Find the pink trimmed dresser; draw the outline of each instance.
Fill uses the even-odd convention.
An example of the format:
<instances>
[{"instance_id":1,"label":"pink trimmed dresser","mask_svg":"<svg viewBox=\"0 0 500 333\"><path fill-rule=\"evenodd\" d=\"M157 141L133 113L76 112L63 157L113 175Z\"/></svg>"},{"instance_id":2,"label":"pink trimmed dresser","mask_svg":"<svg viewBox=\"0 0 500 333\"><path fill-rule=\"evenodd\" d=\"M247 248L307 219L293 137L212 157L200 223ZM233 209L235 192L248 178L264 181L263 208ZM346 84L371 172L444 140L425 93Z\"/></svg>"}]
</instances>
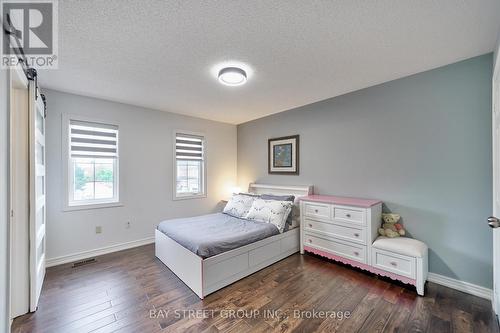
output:
<instances>
[{"instance_id":1,"label":"pink trimmed dresser","mask_svg":"<svg viewBox=\"0 0 500 333\"><path fill-rule=\"evenodd\" d=\"M319 195L311 195L300 198L301 229L300 235L300 251L302 255L306 251L325 257L415 286L419 295L424 295L424 286L427 274L427 247L421 241L403 237L395 239L378 238L378 229L381 224L382 202L378 200Z\"/></svg>"}]
</instances>

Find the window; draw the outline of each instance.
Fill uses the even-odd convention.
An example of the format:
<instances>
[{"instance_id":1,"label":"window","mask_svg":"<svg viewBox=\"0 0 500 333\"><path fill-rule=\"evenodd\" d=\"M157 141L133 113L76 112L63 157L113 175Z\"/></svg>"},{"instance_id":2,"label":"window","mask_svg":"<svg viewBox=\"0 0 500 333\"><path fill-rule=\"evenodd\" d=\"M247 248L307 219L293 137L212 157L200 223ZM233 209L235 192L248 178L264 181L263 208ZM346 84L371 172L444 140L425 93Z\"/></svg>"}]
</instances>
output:
<instances>
[{"instance_id":1,"label":"window","mask_svg":"<svg viewBox=\"0 0 500 333\"><path fill-rule=\"evenodd\" d=\"M176 133L175 138L175 165L174 169L175 179L175 188L174 193L176 199L203 197L205 194L205 160L204 156L205 148L205 141L203 136L195 135Z\"/></svg>"},{"instance_id":2,"label":"window","mask_svg":"<svg viewBox=\"0 0 500 333\"><path fill-rule=\"evenodd\" d=\"M68 173L68 206L117 203L119 199L118 194L118 126L75 120L69 120L69 150Z\"/></svg>"}]
</instances>

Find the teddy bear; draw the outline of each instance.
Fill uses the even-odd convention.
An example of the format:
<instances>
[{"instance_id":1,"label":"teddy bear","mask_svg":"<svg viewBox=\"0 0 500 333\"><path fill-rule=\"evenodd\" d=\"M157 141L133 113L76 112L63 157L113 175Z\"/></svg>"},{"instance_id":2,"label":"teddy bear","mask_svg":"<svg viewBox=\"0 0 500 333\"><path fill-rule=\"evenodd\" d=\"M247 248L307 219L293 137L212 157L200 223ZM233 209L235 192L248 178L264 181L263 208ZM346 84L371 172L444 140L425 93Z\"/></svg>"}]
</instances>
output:
<instances>
[{"instance_id":1,"label":"teddy bear","mask_svg":"<svg viewBox=\"0 0 500 333\"><path fill-rule=\"evenodd\" d=\"M389 213L391 214L384 213L382 216L383 223L381 228L378 229L379 235L389 237L391 238L403 236L406 234L405 230L399 221L401 217L399 214L395 214Z\"/></svg>"}]
</instances>

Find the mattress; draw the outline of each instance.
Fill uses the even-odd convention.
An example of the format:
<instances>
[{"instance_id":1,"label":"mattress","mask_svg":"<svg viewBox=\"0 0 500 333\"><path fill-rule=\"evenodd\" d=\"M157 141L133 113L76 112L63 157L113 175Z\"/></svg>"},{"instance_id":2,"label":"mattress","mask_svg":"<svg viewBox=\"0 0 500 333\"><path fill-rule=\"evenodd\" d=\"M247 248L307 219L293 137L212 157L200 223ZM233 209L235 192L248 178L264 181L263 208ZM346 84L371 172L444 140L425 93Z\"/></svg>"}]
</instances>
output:
<instances>
[{"instance_id":1,"label":"mattress","mask_svg":"<svg viewBox=\"0 0 500 333\"><path fill-rule=\"evenodd\" d=\"M270 223L259 222L238 218L222 213L211 214L187 218L182 218L167 220L160 223L157 229L164 234L192 252L203 258L207 258L261 240L279 233L277 227Z\"/></svg>"}]
</instances>

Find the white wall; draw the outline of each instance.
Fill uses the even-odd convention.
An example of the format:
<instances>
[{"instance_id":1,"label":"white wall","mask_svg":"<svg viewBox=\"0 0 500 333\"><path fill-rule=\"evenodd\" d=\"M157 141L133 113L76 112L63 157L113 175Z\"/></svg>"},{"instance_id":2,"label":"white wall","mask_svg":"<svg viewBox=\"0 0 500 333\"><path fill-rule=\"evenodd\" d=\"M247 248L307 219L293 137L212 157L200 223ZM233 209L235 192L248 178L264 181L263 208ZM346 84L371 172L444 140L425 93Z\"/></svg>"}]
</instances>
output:
<instances>
[{"instance_id":1,"label":"white wall","mask_svg":"<svg viewBox=\"0 0 500 333\"><path fill-rule=\"evenodd\" d=\"M236 184L236 126L197 118L190 117L97 99L48 90L43 90L47 97L48 110L46 142L47 156L47 258L50 259L117 244L153 237L155 227L160 221L171 218L198 215L215 211L217 204L229 194L232 186ZM120 150L120 200L124 205L121 207L63 212L64 198L61 139L63 113L78 115L100 119L119 126ZM205 133L207 142L207 198L173 201L173 133L176 129L200 132ZM102 234L95 234L95 226L102 226ZM127 220L132 223L130 229L125 228Z\"/></svg>"}]
</instances>

